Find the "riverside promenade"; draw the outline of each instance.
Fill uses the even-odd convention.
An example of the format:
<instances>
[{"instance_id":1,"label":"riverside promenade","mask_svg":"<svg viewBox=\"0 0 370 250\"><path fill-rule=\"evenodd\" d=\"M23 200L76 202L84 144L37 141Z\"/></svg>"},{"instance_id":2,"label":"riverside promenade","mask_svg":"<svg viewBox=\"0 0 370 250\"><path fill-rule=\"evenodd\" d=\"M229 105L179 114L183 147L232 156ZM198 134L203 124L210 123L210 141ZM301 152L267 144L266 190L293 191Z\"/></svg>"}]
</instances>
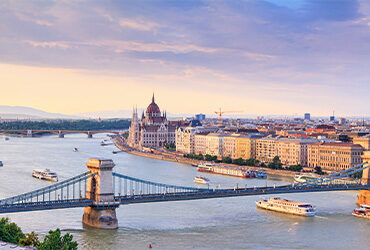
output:
<instances>
[{"instance_id":1,"label":"riverside promenade","mask_svg":"<svg viewBox=\"0 0 370 250\"><path fill-rule=\"evenodd\" d=\"M111 138L116 147L122 151L125 152L144 157L161 160L176 162L188 164L193 167L197 167L197 165L205 161L199 160L191 159L183 157L181 153L172 152L155 150L154 149L150 152L145 152L128 146L122 137L118 136L111 137ZM271 175L281 176L288 177L292 177L300 172L289 171L285 170L278 170L266 168L257 167L253 166L242 166L234 164L220 163L222 164L216 163L214 164L218 165L229 166L231 167L240 168L250 169L248 168L259 169L263 169L267 173Z\"/></svg>"}]
</instances>

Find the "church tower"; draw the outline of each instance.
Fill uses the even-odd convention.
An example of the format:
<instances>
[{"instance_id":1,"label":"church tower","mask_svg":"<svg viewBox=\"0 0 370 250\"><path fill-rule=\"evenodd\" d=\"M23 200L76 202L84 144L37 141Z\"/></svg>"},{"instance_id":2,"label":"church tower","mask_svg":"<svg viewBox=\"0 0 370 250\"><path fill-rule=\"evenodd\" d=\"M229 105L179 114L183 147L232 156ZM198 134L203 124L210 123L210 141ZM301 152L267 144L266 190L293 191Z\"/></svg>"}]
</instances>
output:
<instances>
[{"instance_id":1,"label":"church tower","mask_svg":"<svg viewBox=\"0 0 370 250\"><path fill-rule=\"evenodd\" d=\"M139 143L140 139L140 129L139 125L137 112L137 108L134 108L133 111L132 119L131 120L131 124L129 130L128 145L132 147L137 147Z\"/></svg>"}]
</instances>

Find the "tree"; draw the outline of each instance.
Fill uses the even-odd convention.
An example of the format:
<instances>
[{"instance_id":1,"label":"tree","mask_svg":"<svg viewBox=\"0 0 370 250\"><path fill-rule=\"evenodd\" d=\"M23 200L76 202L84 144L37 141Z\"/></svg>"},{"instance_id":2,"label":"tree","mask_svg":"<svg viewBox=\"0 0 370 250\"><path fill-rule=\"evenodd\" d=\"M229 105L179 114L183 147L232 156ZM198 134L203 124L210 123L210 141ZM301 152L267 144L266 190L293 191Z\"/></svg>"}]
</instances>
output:
<instances>
[{"instance_id":1,"label":"tree","mask_svg":"<svg viewBox=\"0 0 370 250\"><path fill-rule=\"evenodd\" d=\"M274 169L282 169L282 164L279 158L279 156L276 156L274 157L272 162L268 164L268 167Z\"/></svg>"},{"instance_id":2,"label":"tree","mask_svg":"<svg viewBox=\"0 0 370 250\"><path fill-rule=\"evenodd\" d=\"M205 155L205 160L208 161L213 161L213 156L212 156L208 154Z\"/></svg>"},{"instance_id":3,"label":"tree","mask_svg":"<svg viewBox=\"0 0 370 250\"><path fill-rule=\"evenodd\" d=\"M232 163L232 159L229 157L224 157L222 160L223 163Z\"/></svg>"},{"instance_id":4,"label":"tree","mask_svg":"<svg viewBox=\"0 0 370 250\"><path fill-rule=\"evenodd\" d=\"M239 159L235 159L231 162L234 164L239 165L244 165L245 163L245 161L241 158L237 158Z\"/></svg>"},{"instance_id":5,"label":"tree","mask_svg":"<svg viewBox=\"0 0 370 250\"><path fill-rule=\"evenodd\" d=\"M326 173L327 172L323 172L321 167L320 166L316 166L314 169L317 174L321 175L325 175Z\"/></svg>"},{"instance_id":6,"label":"tree","mask_svg":"<svg viewBox=\"0 0 370 250\"><path fill-rule=\"evenodd\" d=\"M296 171L300 172L303 168L300 164L296 165L292 165L288 167L288 170L292 171Z\"/></svg>"},{"instance_id":7,"label":"tree","mask_svg":"<svg viewBox=\"0 0 370 250\"><path fill-rule=\"evenodd\" d=\"M39 246L38 250L55 250L53 249L62 250L76 250L78 245L76 241L73 241L73 237L70 233L65 234L62 238L60 229L59 228L54 231L50 230L48 236L47 234L44 240Z\"/></svg>"},{"instance_id":8,"label":"tree","mask_svg":"<svg viewBox=\"0 0 370 250\"><path fill-rule=\"evenodd\" d=\"M31 232L31 233L26 234L26 238L20 239L18 243L18 244L22 246L30 246L37 247L41 244L40 243L38 236L35 232Z\"/></svg>"},{"instance_id":9,"label":"tree","mask_svg":"<svg viewBox=\"0 0 370 250\"><path fill-rule=\"evenodd\" d=\"M20 227L18 227L18 225L14 223L9 223L9 219L7 218L1 218L0 221L0 240L11 243L16 244L18 244L19 240L25 238L25 236L22 231Z\"/></svg>"}]
</instances>

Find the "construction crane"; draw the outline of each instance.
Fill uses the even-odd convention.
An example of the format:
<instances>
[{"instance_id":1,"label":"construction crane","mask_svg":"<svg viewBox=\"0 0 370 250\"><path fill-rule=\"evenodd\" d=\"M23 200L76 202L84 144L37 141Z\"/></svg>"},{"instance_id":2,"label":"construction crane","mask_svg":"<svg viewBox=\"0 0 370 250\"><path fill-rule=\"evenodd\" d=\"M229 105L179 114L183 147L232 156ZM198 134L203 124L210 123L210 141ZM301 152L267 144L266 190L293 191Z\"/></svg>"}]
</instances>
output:
<instances>
[{"instance_id":1,"label":"construction crane","mask_svg":"<svg viewBox=\"0 0 370 250\"><path fill-rule=\"evenodd\" d=\"M218 126L221 127L222 125L222 114L229 113L239 113L244 111L221 111L221 107L219 110L220 111L214 111L216 112L214 113L219 115L219 121Z\"/></svg>"}]
</instances>

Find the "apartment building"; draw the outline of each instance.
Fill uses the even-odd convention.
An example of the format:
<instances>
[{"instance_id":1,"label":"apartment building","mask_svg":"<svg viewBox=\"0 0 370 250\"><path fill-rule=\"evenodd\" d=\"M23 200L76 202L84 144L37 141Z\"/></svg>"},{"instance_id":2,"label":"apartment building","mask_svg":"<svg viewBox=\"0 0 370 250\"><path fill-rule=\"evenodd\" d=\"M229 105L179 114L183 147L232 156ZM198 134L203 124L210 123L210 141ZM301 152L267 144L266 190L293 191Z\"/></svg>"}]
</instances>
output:
<instances>
[{"instance_id":1,"label":"apartment building","mask_svg":"<svg viewBox=\"0 0 370 250\"><path fill-rule=\"evenodd\" d=\"M359 137L355 137L353 138L353 142L354 144L358 144L362 146L365 151L369 151L370 149L370 135L366 135L368 136Z\"/></svg>"},{"instance_id":2,"label":"apartment building","mask_svg":"<svg viewBox=\"0 0 370 250\"><path fill-rule=\"evenodd\" d=\"M240 158L245 159L256 158L256 140L262 137L257 135L252 136L243 135L236 138L235 153L235 158Z\"/></svg>"},{"instance_id":3,"label":"apartment building","mask_svg":"<svg viewBox=\"0 0 370 250\"><path fill-rule=\"evenodd\" d=\"M279 158L283 165L298 165L307 166L308 160L307 151L310 144L317 142L318 141L313 139L309 139L279 138L261 138L256 141L256 159L262 162L271 162L275 156L279 156Z\"/></svg>"},{"instance_id":4,"label":"apartment building","mask_svg":"<svg viewBox=\"0 0 370 250\"><path fill-rule=\"evenodd\" d=\"M206 154L207 144L207 134L208 136L209 132L200 132L202 133L195 134L194 137L194 154Z\"/></svg>"},{"instance_id":5,"label":"apartment building","mask_svg":"<svg viewBox=\"0 0 370 250\"><path fill-rule=\"evenodd\" d=\"M217 130L217 128L213 127L179 127L176 131L175 138L176 136L176 151L187 154L191 154L195 153L195 137L194 137L197 133L206 132L213 132Z\"/></svg>"},{"instance_id":6,"label":"apartment building","mask_svg":"<svg viewBox=\"0 0 370 250\"><path fill-rule=\"evenodd\" d=\"M236 157L236 141L239 136L240 138L240 135L238 134L230 134L232 135L224 136L223 139L223 143L222 156L225 157L229 157L233 159L237 158Z\"/></svg>"},{"instance_id":7,"label":"apartment building","mask_svg":"<svg viewBox=\"0 0 370 250\"><path fill-rule=\"evenodd\" d=\"M297 165L299 164L303 166L307 166L308 162L308 145L312 144L317 142L317 140L309 139L297 139L285 138L281 138L277 140L277 154L279 158L283 165Z\"/></svg>"},{"instance_id":8,"label":"apartment building","mask_svg":"<svg viewBox=\"0 0 370 250\"><path fill-rule=\"evenodd\" d=\"M261 162L270 162L272 161L274 157L278 155L278 146L277 139L275 138L261 138L256 141L256 159L260 161Z\"/></svg>"},{"instance_id":9,"label":"apartment building","mask_svg":"<svg viewBox=\"0 0 370 250\"><path fill-rule=\"evenodd\" d=\"M324 170L331 171L340 171L351 167L358 164L362 163L362 160L361 156L363 152L362 146L355 144L349 143L329 142L325 143L321 142L319 143L315 143L308 146L308 166L312 168L319 166Z\"/></svg>"},{"instance_id":10,"label":"apartment building","mask_svg":"<svg viewBox=\"0 0 370 250\"><path fill-rule=\"evenodd\" d=\"M228 136L227 134L209 133L206 137L206 154L213 155L211 156L216 156L220 158L223 156L223 141L224 137Z\"/></svg>"}]
</instances>

